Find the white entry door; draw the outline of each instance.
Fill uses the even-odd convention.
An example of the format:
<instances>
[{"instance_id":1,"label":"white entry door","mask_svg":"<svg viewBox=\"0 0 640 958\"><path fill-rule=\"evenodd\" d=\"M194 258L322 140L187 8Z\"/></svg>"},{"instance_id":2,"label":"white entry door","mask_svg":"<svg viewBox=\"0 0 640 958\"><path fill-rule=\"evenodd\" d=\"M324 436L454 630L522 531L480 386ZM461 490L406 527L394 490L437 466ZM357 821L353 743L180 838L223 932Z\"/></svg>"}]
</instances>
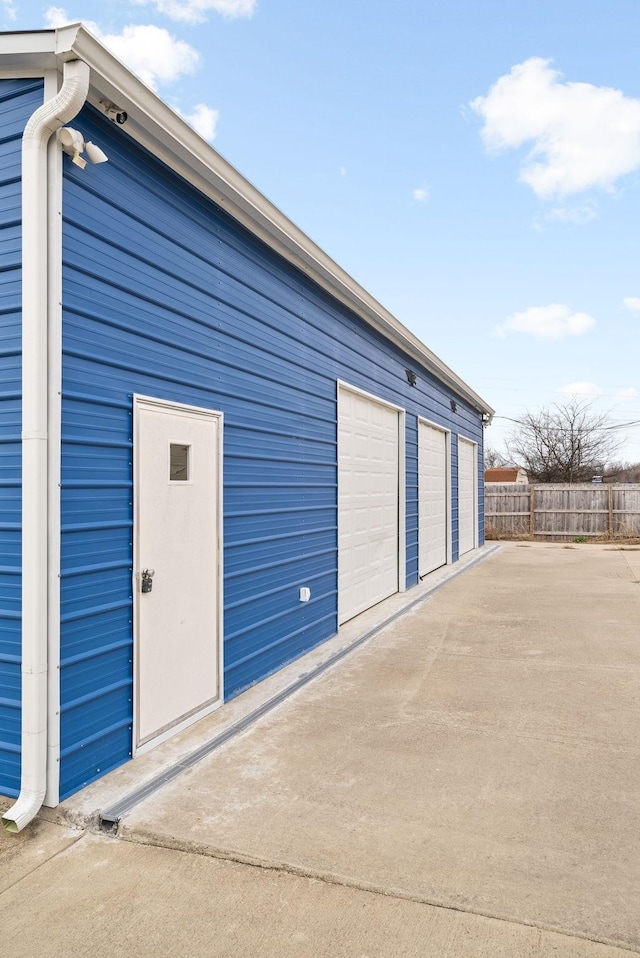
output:
<instances>
[{"instance_id":1,"label":"white entry door","mask_svg":"<svg viewBox=\"0 0 640 958\"><path fill-rule=\"evenodd\" d=\"M458 519L459 541L459 557L476 547L477 523L477 511L476 444L458 436Z\"/></svg>"},{"instance_id":2,"label":"white entry door","mask_svg":"<svg viewBox=\"0 0 640 958\"><path fill-rule=\"evenodd\" d=\"M424 576L446 564L449 532L447 432L424 422L419 421L418 447L419 551L419 575Z\"/></svg>"},{"instance_id":3,"label":"white entry door","mask_svg":"<svg viewBox=\"0 0 640 958\"><path fill-rule=\"evenodd\" d=\"M136 566L134 581L137 603L137 658L136 745L142 745L178 727L182 727L216 705L221 697L220 591L219 570L220 494L219 488L221 415L217 413L136 397Z\"/></svg>"},{"instance_id":4,"label":"white entry door","mask_svg":"<svg viewBox=\"0 0 640 958\"><path fill-rule=\"evenodd\" d=\"M339 604L340 622L344 622L399 590L399 411L377 400L344 387L339 388L338 451Z\"/></svg>"}]
</instances>

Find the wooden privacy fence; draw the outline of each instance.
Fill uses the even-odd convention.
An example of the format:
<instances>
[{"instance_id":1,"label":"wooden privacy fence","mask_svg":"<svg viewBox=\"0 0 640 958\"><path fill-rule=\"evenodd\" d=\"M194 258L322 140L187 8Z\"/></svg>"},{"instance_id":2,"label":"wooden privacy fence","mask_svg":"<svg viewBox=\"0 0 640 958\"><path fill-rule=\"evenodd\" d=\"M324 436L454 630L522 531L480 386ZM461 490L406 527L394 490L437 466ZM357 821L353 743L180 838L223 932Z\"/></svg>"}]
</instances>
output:
<instances>
[{"instance_id":1,"label":"wooden privacy fence","mask_svg":"<svg viewBox=\"0 0 640 958\"><path fill-rule=\"evenodd\" d=\"M640 536L640 484L546 484L486 483L485 488L485 525L487 537L496 536L518 537L527 536L570 538L580 537L623 538Z\"/></svg>"}]
</instances>

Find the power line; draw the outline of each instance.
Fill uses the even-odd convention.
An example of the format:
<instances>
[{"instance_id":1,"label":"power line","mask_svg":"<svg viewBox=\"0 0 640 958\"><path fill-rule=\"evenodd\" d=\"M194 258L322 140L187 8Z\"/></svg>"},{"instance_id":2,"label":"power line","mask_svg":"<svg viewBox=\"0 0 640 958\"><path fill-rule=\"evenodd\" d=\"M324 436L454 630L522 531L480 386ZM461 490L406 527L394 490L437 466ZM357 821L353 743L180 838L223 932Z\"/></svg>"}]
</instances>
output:
<instances>
[{"instance_id":1,"label":"power line","mask_svg":"<svg viewBox=\"0 0 640 958\"><path fill-rule=\"evenodd\" d=\"M630 395L622 396L618 394L605 393L589 394L568 394L559 389L551 389L549 392L567 397L568 396L580 396L585 399L591 400L612 399L621 402L635 401L640 399L640 395L628 396ZM498 392L510 392L531 393L531 390L524 387L508 386L498 386L494 384L476 384L476 388L483 391L494 390Z\"/></svg>"},{"instance_id":2,"label":"power line","mask_svg":"<svg viewBox=\"0 0 640 958\"><path fill-rule=\"evenodd\" d=\"M602 426L577 426L573 428L543 424L543 430L548 431L574 433L586 432L615 431L635 426L640 424L640 420L633 420L614 425ZM506 416L494 415L493 419L500 419L509 421L524 427L533 425L525 421Z\"/></svg>"}]
</instances>

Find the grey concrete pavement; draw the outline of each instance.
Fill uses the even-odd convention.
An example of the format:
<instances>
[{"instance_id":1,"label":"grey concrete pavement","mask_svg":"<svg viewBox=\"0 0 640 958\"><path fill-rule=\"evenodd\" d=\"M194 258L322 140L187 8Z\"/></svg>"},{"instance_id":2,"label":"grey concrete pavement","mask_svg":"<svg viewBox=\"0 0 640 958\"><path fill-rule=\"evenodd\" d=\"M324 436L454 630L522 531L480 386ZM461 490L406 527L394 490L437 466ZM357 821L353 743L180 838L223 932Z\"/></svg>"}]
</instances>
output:
<instances>
[{"instance_id":1,"label":"grey concrete pavement","mask_svg":"<svg viewBox=\"0 0 640 958\"><path fill-rule=\"evenodd\" d=\"M1 954L7 958L148 958L338 958L587 958L622 958L628 951L515 924L439 908L292 875L165 849L138 845L89 834L38 867L0 895L2 911ZM61 826L47 824L38 831L41 840L45 835L50 849L68 837L55 835Z\"/></svg>"},{"instance_id":2,"label":"grey concrete pavement","mask_svg":"<svg viewBox=\"0 0 640 958\"><path fill-rule=\"evenodd\" d=\"M517 544L461 576L252 728L130 813L122 823L122 834L131 839L196 850L215 856L265 864L358 887L557 930L640 950L640 749L637 736L640 725L640 586L624 552L605 547Z\"/></svg>"},{"instance_id":3,"label":"grey concrete pavement","mask_svg":"<svg viewBox=\"0 0 640 958\"><path fill-rule=\"evenodd\" d=\"M75 843L82 835L82 831L69 827L54 827L42 821L36 820L30 827L17 834L9 833L0 828L0 901L3 892L15 885L42 865ZM0 799L0 812L4 813L10 802ZM2 933L0 929L0 946L2 942Z\"/></svg>"},{"instance_id":4,"label":"grey concrete pavement","mask_svg":"<svg viewBox=\"0 0 640 958\"><path fill-rule=\"evenodd\" d=\"M117 840L39 822L38 836L20 837L22 853L0 844L3 956L124 955L390 956L610 958L640 949L640 581L640 549L518 543L458 577L260 721L124 816ZM161 746L66 802L63 812L75 822L124 793L138 773L160 768L188 744L188 735ZM203 724L214 731L254 706L257 696L283 682L282 675L249 692Z\"/></svg>"}]
</instances>

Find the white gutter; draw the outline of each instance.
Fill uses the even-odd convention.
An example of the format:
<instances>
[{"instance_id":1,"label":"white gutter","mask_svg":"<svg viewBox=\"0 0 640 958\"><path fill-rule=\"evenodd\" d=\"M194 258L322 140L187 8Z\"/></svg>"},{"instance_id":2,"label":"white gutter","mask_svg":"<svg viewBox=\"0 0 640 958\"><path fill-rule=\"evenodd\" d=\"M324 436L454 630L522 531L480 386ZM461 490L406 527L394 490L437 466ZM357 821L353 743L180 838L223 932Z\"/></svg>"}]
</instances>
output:
<instances>
[{"instance_id":1,"label":"white gutter","mask_svg":"<svg viewBox=\"0 0 640 958\"><path fill-rule=\"evenodd\" d=\"M19 832L36 816L44 800L47 780L48 584L48 264L48 205L47 146L52 134L76 116L84 104L89 91L90 69L82 60L64 63L64 82L57 96L40 106L29 119L22 138L22 624L22 718L21 789L17 802L2 816L2 824L8 831Z\"/></svg>"}]
</instances>

